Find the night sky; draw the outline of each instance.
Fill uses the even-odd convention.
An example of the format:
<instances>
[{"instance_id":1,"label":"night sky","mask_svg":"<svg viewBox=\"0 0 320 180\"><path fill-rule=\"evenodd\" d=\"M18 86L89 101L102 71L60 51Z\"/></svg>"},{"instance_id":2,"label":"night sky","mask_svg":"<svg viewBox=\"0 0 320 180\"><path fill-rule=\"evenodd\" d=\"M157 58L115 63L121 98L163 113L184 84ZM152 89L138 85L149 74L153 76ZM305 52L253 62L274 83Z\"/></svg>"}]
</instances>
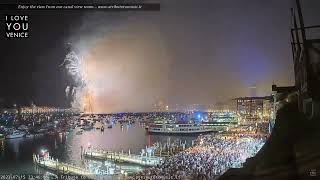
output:
<instances>
[{"instance_id":1,"label":"night sky","mask_svg":"<svg viewBox=\"0 0 320 180\"><path fill-rule=\"evenodd\" d=\"M148 111L153 103L159 99L166 101L171 104L182 104L191 103L210 104L230 98L249 95L249 86L256 83L258 96L270 95L272 82L284 86L294 84L294 77L290 41L290 32L291 24L290 9L293 5L293 0L203 0L199 1L189 0L162 0L160 11L146 12L99 12L89 11L85 12L65 11L38 11L0 12L3 20L5 14L18 14L29 15L30 21L30 39L4 39L4 22L0 28L0 47L1 51L0 72L0 97L3 104L9 105L13 103L24 105L33 102L38 105L65 106L64 89L65 83L64 78L58 66L63 60L66 53L65 44L71 42L84 57L88 65L89 76L94 85L96 96L96 105L100 111ZM320 2L316 0L309 0L302 3L306 26L320 24Z\"/></svg>"}]
</instances>

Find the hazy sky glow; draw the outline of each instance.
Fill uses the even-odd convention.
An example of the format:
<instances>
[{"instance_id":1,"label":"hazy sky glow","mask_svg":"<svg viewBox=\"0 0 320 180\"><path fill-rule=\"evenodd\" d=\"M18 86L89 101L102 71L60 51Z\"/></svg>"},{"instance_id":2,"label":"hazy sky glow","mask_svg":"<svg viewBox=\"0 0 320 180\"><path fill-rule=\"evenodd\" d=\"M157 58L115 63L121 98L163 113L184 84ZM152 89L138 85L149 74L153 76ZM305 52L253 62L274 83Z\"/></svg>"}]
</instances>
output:
<instances>
[{"instance_id":1,"label":"hazy sky glow","mask_svg":"<svg viewBox=\"0 0 320 180\"><path fill-rule=\"evenodd\" d=\"M211 9L186 1L183 7L177 3L164 1L160 12L129 13L116 15L108 13L90 13L83 16L80 30L74 32L72 38L80 36L86 37L73 42L86 53L87 73L94 96L93 106L95 111L137 111L150 110L152 104L161 98L171 104L180 103L197 103L208 104L234 97L249 95L249 85L257 84L258 95L268 95L271 91L271 85L273 81L282 85L288 85L293 84L293 73L290 52L289 36L290 20L289 2L281 3L275 8L273 3L262 3L240 4L207 2Z\"/></svg>"}]
</instances>

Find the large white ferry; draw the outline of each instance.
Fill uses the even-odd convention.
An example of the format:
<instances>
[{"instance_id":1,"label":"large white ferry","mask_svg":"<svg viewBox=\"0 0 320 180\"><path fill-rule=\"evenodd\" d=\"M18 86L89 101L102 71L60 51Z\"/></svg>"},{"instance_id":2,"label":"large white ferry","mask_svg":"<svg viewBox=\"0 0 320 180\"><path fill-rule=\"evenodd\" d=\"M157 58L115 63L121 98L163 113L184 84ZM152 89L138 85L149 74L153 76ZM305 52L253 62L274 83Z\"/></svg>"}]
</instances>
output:
<instances>
[{"instance_id":1,"label":"large white ferry","mask_svg":"<svg viewBox=\"0 0 320 180\"><path fill-rule=\"evenodd\" d=\"M207 133L211 132L220 131L221 129L221 127L211 127L206 125L193 123L191 124L159 124L151 125L148 127L146 127L147 131L150 133L159 133L178 134L192 134Z\"/></svg>"}]
</instances>

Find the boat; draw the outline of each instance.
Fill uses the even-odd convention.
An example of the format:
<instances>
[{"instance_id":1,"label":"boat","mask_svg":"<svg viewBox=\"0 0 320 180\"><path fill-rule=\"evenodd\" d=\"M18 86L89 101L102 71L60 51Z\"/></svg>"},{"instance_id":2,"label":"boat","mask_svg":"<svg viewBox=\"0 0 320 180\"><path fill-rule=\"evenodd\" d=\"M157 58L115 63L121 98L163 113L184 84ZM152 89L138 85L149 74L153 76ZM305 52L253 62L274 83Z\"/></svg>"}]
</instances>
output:
<instances>
[{"instance_id":1,"label":"boat","mask_svg":"<svg viewBox=\"0 0 320 180\"><path fill-rule=\"evenodd\" d=\"M40 129L35 131L37 133L46 133L50 130L43 128Z\"/></svg>"},{"instance_id":2,"label":"boat","mask_svg":"<svg viewBox=\"0 0 320 180\"><path fill-rule=\"evenodd\" d=\"M33 134L26 134L26 138L34 138L36 136Z\"/></svg>"},{"instance_id":3,"label":"boat","mask_svg":"<svg viewBox=\"0 0 320 180\"><path fill-rule=\"evenodd\" d=\"M6 136L6 139L10 139L21 138L25 136L27 134L23 133L25 132L17 131L18 130L14 131Z\"/></svg>"},{"instance_id":4,"label":"boat","mask_svg":"<svg viewBox=\"0 0 320 180\"><path fill-rule=\"evenodd\" d=\"M38 133L34 134L34 137L41 137L45 135L44 133Z\"/></svg>"},{"instance_id":5,"label":"boat","mask_svg":"<svg viewBox=\"0 0 320 180\"><path fill-rule=\"evenodd\" d=\"M77 135L81 135L83 132L83 130L79 130L81 131L77 131L76 134Z\"/></svg>"},{"instance_id":6,"label":"boat","mask_svg":"<svg viewBox=\"0 0 320 180\"><path fill-rule=\"evenodd\" d=\"M44 134L52 136L56 135L56 132L54 131L48 131L48 132Z\"/></svg>"},{"instance_id":7,"label":"boat","mask_svg":"<svg viewBox=\"0 0 320 180\"><path fill-rule=\"evenodd\" d=\"M87 130L87 131L93 129L93 126L89 125L86 125L84 126L80 129Z\"/></svg>"},{"instance_id":8,"label":"boat","mask_svg":"<svg viewBox=\"0 0 320 180\"><path fill-rule=\"evenodd\" d=\"M184 124L177 124L174 123L170 124L158 124L147 126L149 127L145 129L148 133L152 133L171 134L193 134L208 133L216 131L216 129L215 128L211 128L207 126L199 124L194 123Z\"/></svg>"},{"instance_id":9,"label":"boat","mask_svg":"<svg viewBox=\"0 0 320 180\"><path fill-rule=\"evenodd\" d=\"M28 131L28 127L24 125L20 125L18 128L18 130L23 131Z\"/></svg>"}]
</instances>

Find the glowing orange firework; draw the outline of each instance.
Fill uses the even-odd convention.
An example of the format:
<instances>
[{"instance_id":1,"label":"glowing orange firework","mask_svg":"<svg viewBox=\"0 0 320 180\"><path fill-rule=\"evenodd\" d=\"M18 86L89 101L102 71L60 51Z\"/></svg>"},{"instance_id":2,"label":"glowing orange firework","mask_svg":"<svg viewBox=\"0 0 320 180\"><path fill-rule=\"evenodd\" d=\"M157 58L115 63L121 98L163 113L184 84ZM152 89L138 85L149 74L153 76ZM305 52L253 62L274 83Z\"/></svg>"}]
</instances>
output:
<instances>
[{"instance_id":1,"label":"glowing orange firework","mask_svg":"<svg viewBox=\"0 0 320 180\"><path fill-rule=\"evenodd\" d=\"M88 90L83 94L82 103L82 109L85 113L89 113L92 114L93 112L93 104L92 106L93 98L93 93L89 90Z\"/></svg>"}]
</instances>

